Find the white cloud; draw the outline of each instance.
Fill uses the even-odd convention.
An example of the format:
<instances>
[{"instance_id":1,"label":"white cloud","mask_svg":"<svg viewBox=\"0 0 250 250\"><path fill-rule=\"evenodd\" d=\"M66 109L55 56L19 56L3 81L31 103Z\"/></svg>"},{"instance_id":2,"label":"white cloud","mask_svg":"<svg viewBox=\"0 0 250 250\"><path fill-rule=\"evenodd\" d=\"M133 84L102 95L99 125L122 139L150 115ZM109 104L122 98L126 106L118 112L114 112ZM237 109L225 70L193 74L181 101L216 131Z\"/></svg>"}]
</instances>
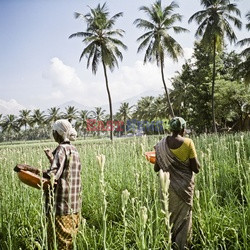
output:
<instances>
[{"instance_id":1,"label":"white cloud","mask_svg":"<svg viewBox=\"0 0 250 250\"><path fill-rule=\"evenodd\" d=\"M71 67L64 64L59 58L55 57L51 59L51 64L49 73L51 79L55 85L56 86L60 87L73 88L78 88L83 86L82 82L77 75L74 68Z\"/></svg>"},{"instance_id":2,"label":"white cloud","mask_svg":"<svg viewBox=\"0 0 250 250\"><path fill-rule=\"evenodd\" d=\"M137 95L145 91L152 89L158 89L162 87L162 84L160 70L156 65L157 64L152 64L148 63L144 65L142 61L136 61L134 65L130 66L122 66L118 73L110 77L111 78L110 83L110 87L113 93L114 100L116 101L126 99L133 96Z\"/></svg>"},{"instance_id":3,"label":"white cloud","mask_svg":"<svg viewBox=\"0 0 250 250\"><path fill-rule=\"evenodd\" d=\"M103 105L108 103L105 81L101 68L101 64L98 73L101 77L101 78L93 76L89 69L84 75L84 80L81 80L76 71L73 67L66 65L63 61L56 57L51 59L51 63L48 71L43 75L52 82L51 87L52 91L43 99L49 102L52 101L56 101L58 105L68 101L73 100L90 107ZM121 101L140 94L146 91L163 89L163 87L160 68L154 63L149 63L145 64L141 61L136 61L132 66L122 66L111 74L108 70L108 78L112 101L113 102ZM180 69L184 59L182 59L177 63L173 63L171 59L167 58L166 59L164 71L167 87L171 87L170 78L174 75L176 71ZM192 54L192 49L186 48L185 51L185 58L189 58Z\"/></svg>"},{"instance_id":4,"label":"white cloud","mask_svg":"<svg viewBox=\"0 0 250 250\"><path fill-rule=\"evenodd\" d=\"M25 109L25 107L17 102L15 99L10 99L9 101L1 100L0 98L0 114L4 115L11 114L17 115L19 112L19 110L21 110Z\"/></svg>"}]
</instances>

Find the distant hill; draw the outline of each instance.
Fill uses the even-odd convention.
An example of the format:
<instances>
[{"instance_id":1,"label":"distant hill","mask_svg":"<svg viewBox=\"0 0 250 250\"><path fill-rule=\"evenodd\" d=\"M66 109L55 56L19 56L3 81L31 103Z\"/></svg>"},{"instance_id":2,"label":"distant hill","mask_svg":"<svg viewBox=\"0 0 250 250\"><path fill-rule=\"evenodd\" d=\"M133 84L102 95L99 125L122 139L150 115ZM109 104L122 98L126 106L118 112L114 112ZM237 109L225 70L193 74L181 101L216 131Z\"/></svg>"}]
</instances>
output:
<instances>
[{"instance_id":1,"label":"distant hill","mask_svg":"<svg viewBox=\"0 0 250 250\"><path fill-rule=\"evenodd\" d=\"M140 94L124 100L122 100L118 102L113 103L112 108L113 106L113 113L115 114L119 109L121 105L121 103L126 102L130 104L130 106L135 105L137 104L138 100L139 100L143 97L150 96L156 97L162 94L164 94L163 90L154 90L152 91L146 91ZM108 114L109 112L109 104L108 104L100 106L107 112Z\"/></svg>"},{"instance_id":2,"label":"distant hill","mask_svg":"<svg viewBox=\"0 0 250 250\"><path fill-rule=\"evenodd\" d=\"M146 91L140 94L127 99L121 100L122 101L112 103L113 110L113 114L115 114L119 109L121 105L122 104L120 103L127 102L131 105L129 106L135 105L138 101L140 99L143 97L150 96L152 96L156 97L164 93L163 90L155 90L151 91ZM83 105L77 102L72 100L73 101L69 101L58 106L56 107L60 108L61 111L65 111L65 107L66 108L69 106L73 106L78 110L89 110L87 111L94 110L95 108L95 106L92 107ZM108 103L104 105L99 106L104 110L106 110L107 115L109 112L109 105Z\"/></svg>"},{"instance_id":3,"label":"distant hill","mask_svg":"<svg viewBox=\"0 0 250 250\"><path fill-rule=\"evenodd\" d=\"M73 101L69 101L62 104L56 107L60 108L61 111L65 111L65 107L66 108L70 106L74 106L77 110L81 111L79 110L90 110L94 109L93 107L89 107L84 105L72 100Z\"/></svg>"},{"instance_id":4,"label":"distant hill","mask_svg":"<svg viewBox=\"0 0 250 250\"><path fill-rule=\"evenodd\" d=\"M122 102L127 102L131 105L129 106L135 105L138 101L140 98L148 96L152 96L156 97L165 92L162 90L155 90L151 91L146 91L140 94L127 99L112 103L113 107L113 112L114 114L118 111L120 107ZM8 101L5 101L0 99L0 114L4 115L11 114L18 115L20 110L27 109L27 108L18 103L16 100L12 99ZM73 101L69 101L57 106L63 113L68 106L73 106L78 110L86 110L90 111L95 109L95 107L87 106L84 105L72 100ZM100 107L105 110L107 115L109 112L109 105L108 103L101 106ZM47 109L43 110L47 113Z\"/></svg>"}]
</instances>

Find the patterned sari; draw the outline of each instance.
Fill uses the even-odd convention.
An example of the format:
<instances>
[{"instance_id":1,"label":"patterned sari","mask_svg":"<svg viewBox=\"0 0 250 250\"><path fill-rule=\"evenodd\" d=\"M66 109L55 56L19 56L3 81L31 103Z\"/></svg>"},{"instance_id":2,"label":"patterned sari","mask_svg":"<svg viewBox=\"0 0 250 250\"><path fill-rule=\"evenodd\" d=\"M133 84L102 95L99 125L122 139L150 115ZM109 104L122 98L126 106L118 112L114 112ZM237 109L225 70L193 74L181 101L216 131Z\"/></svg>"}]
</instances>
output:
<instances>
[{"instance_id":1,"label":"patterned sari","mask_svg":"<svg viewBox=\"0 0 250 250\"><path fill-rule=\"evenodd\" d=\"M170 176L169 199L170 222L172 226L171 232L172 234L171 238L175 248L178 249L185 249L186 242L191 233L192 221L192 207L193 203L194 181L194 176L192 171L189 166L189 162L182 162L176 158L174 154L170 150L167 144L167 138L163 138L160 142L156 144L155 148L156 152L156 164L165 172L169 172Z\"/></svg>"}]
</instances>

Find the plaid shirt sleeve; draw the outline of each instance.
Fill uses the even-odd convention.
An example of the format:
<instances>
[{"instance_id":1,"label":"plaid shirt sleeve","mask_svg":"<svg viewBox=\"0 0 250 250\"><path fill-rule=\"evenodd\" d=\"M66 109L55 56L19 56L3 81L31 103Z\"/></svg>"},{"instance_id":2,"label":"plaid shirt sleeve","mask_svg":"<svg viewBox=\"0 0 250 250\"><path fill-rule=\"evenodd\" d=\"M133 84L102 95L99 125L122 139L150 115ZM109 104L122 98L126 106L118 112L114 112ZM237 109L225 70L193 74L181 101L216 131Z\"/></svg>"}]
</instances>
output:
<instances>
[{"instance_id":1,"label":"plaid shirt sleeve","mask_svg":"<svg viewBox=\"0 0 250 250\"><path fill-rule=\"evenodd\" d=\"M66 159L66 153L64 148L60 146L56 149L56 150L52 164L48 172L48 175L51 177L53 173L55 180L58 180L60 177L63 171L64 166Z\"/></svg>"}]
</instances>

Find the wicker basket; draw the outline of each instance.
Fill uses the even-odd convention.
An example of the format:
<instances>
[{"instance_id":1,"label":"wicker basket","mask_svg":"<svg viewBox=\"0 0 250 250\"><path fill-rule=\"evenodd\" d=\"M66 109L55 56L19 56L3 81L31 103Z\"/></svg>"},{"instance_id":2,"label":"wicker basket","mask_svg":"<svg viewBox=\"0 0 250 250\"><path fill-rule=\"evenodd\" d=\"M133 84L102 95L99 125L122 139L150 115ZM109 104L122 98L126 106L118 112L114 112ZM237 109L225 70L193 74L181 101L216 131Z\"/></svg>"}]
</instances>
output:
<instances>
[{"instance_id":1,"label":"wicker basket","mask_svg":"<svg viewBox=\"0 0 250 250\"><path fill-rule=\"evenodd\" d=\"M41 187L44 189L48 189L48 187L50 184L50 180L42 177L40 175L40 170L34 167L30 166L26 164L18 164L14 169L15 172L17 172L18 178L24 183L29 186L39 189L41 189Z\"/></svg>"}]
</instances>

